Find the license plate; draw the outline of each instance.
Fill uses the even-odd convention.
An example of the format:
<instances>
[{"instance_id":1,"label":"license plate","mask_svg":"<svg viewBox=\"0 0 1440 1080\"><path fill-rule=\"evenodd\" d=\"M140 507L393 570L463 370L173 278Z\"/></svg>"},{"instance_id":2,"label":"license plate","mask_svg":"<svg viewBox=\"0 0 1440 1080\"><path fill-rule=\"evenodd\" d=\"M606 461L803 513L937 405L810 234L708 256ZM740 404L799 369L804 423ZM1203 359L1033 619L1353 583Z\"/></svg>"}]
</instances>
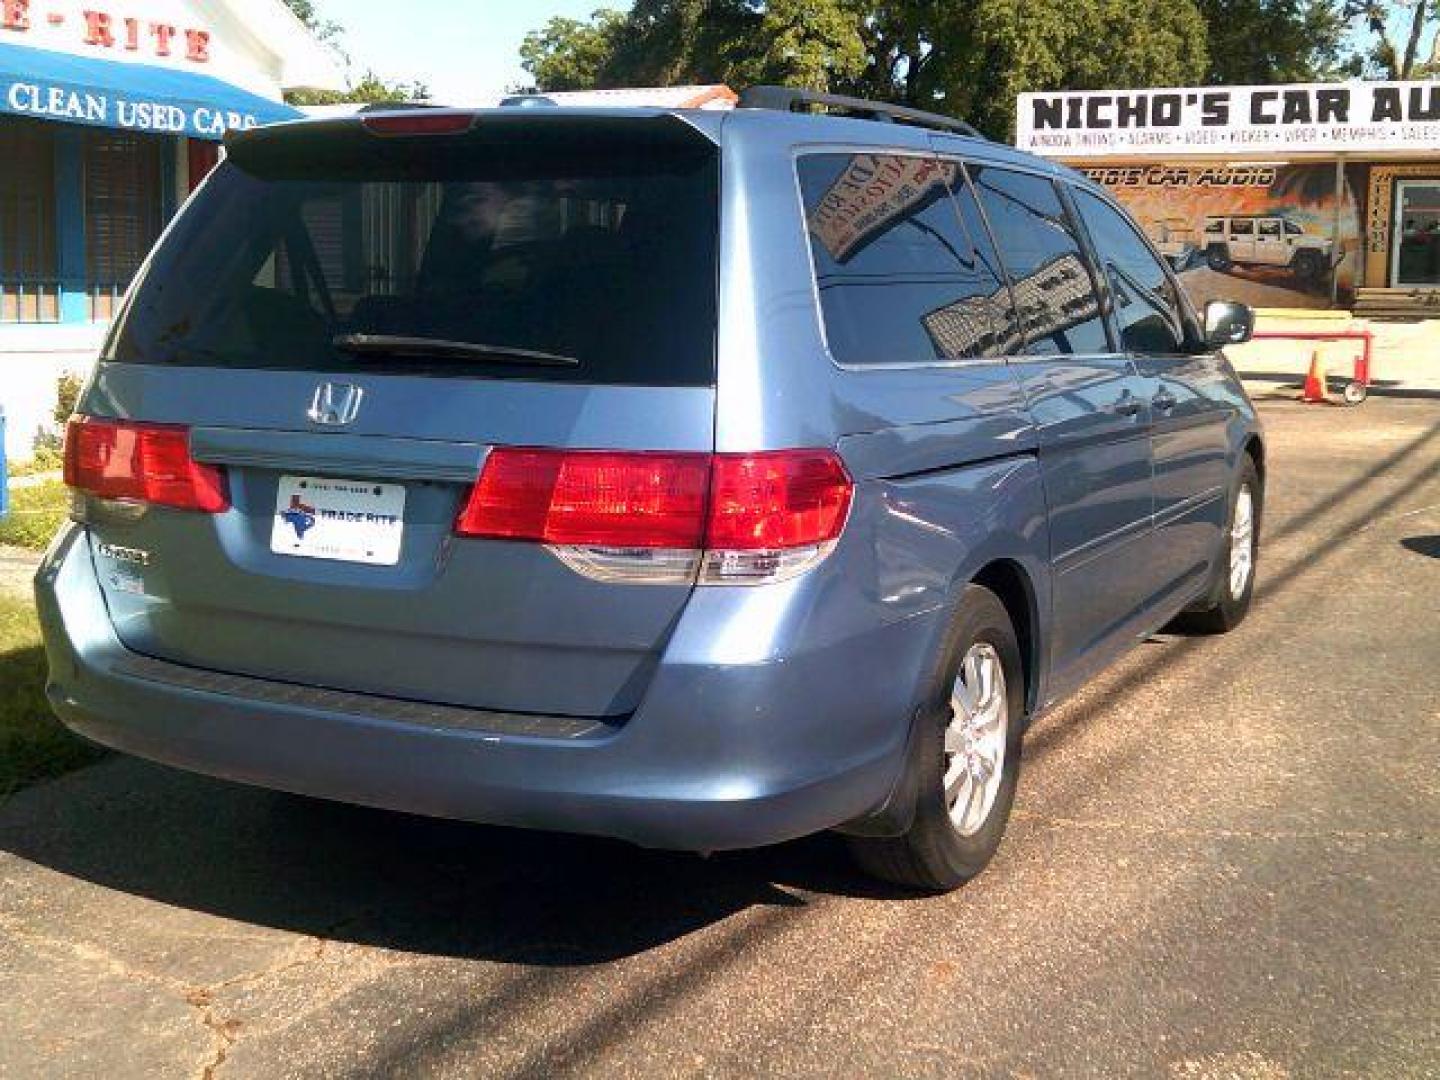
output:
<instances>
[{"instance_id":1,"label":"license plate","mask_svg":"<svg viewBox=\"0 0 1440 1080\"><path fill-rule=\"evenodd\" d=\"M280 478L271 536L271 551L285 555L381 565L396 565L400 557L406 489L402 485L350 480L285 475Z\"/></svg>"}]
</instances>

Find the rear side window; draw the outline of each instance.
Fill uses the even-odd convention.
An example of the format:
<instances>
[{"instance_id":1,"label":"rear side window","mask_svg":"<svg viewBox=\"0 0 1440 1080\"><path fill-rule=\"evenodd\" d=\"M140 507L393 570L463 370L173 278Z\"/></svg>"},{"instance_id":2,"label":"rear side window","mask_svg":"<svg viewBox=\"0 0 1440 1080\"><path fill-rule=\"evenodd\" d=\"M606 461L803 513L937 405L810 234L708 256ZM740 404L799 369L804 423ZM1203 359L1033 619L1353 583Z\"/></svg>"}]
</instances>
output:
<instances>
[{"instance_id":1,"label":"rear side window","mask_svg":"<svg viewBox=\"0 0 1440 1080\"><path fill-rule=\"evenodd\" d=\"M829 348L836 361L849 365L910 364L1004 355L1015 344L1014 316L1000 270L974 215L959 214L951 194L965 189L959 164L930 157L864 154L817 154L800 157L798 167L814 271Z\"/></svg>"},{"instance_id":2,"label":"rear side window","mask_svg":"<svg viewBox=\"0 0 1440 1080\"><path fill-rule=\"evenodd\" d=\"M1043 355L1107 353L1110 347L1095 286L1075 230L1051 181L1042 177L984 165L970 165L971 176L1013 286L1015 301L1027 331L1026 352Z\"/></svg>"},{"instance_id":3,"label":"rear side window","mask_svg":"<svg viewBox=\"0 0 1440 1080\"><path fill-rule=\"evenodd\" d=\"M1234 235L1243 235L1248 236L1254 234L1254 222L1250 220L1236 220L1231 222L1231 230Z\"/></svg>"},{"instance_id":4,"label":"rear side window","mask_svg":"<svg viewBox=\"0 0 1440 1080\"><path fill-rule=\"evenodd\" d=\"M512 127L508 138L383 139L358 130L276 140L222 166L158 252L112 338L108 358L125 362L352 372L369 371L651 385L704 385L714 382L718 223L717 160L713 145L669 139L610 137L597 128L549 138ZM439 341L495 351L432 347Z\"/></svg>"},{"instance_id":5,"label":"rear side window","mask_svg":"<svg viewBox=\"0 0 1440 1080\"><path fill-rule=\"evenodd\" d=\"M1074 194L1077 207L1088 231L1103 272L1108 279L1122 345L1127 351L1162 354L1179 352L1184 340L1178 295L1171 278L1132 225L1112 207L1089 192L1077 190Z\"/></svg>"}]
</instances>

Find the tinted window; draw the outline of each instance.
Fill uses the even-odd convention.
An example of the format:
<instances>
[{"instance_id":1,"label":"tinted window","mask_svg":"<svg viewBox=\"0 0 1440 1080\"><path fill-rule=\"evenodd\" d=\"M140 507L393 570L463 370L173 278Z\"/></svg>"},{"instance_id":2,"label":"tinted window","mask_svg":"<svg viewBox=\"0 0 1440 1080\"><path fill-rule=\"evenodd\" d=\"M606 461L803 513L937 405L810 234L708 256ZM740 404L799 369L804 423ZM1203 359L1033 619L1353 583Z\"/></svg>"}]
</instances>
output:
<instances>
[{"instance_id":1,"label":"tinted window","mask_svg":"<svg viewBox=\"0 0 1440 1080\"><path fill-rule=\"evenodd\" d=\"M1252 235L1254 230L1254 222L1249 220L1237 220L1232 222L1231 228L1234 235Z\"/></svg>"},{"instance_id":2,"label":"tinted window","mask_svg":"<svg viewBox=\"0 0 1440 1080\"><path fill-rule=\"evenodd\" d=\"M970 166L972 179L1012 282L1016 302L1027 330L1027 352L1038 354L1096 354L1110 351L1095 287L1077 235L1053 184L1045 178L987 166Z\"/></svg>"},{"instance_id":3,"label":"tinted window","mask_svg":"<svg viewBox=\"0 0 1440 1080\"><path fill-rule=\"evenodd\" d=\"M598 136L569 144L512 133L499 142L382 140L361 133L312 137L312 146L259 147L221 167L163 245L117 329L110 358L123 361L251 368L273 367L668 385L712 383L716 306L717 189L714 147L613 144ZM578 361L569 367L338 347L355 334L444 340L550 354Z\"/></svg>"},{"instance_id":4,"label":"tinted window","mask_svg":"<svg viewBox=\"0 0 1440 1080\"><path fill-rule=\"evenodd\" d=\"M1264 221L1259 224L1259 230L1261 235L1273 237L1279 237L1281 230L1279 221Z\"/></svg>"},{"instance_id":5,"label":"tinted window","mask_svg":"<svg viewBox=\"0 0 1440 1080\"><path fill-rule=\"evenodd\" d=\"M1302 235L1303 231L1300 227L1292 222L1286 221L1284 224L1285 232L1290 235Z\"/></svg>"},{"instance_id":6,"label":"tinted window","mask_svg":"<svg viewBox=\"0 0 1440 1080\"><path fill-rule=\"evenodd\" d=\"M1207 221L1205 228L1205 233L1222 233L1224 222L1217 220Z\"/></svg>"},{"instance_id":7,"label":"tinted window","mask_svg":"<svg viewBox=\"0 0 1440 1080\"><path fill-rule=\"evenodd\" d=\"M1013 312L993 252L987 250L972 211L968 219L958 215L950 193L964 188L958 164L915 156L820 154L801 157L798 163L813 264L829 346L836 360L845 364L918 363L1000 355L1013 346Z\"/></svg>"},{"instance_id":8,"label":"tinted window","mask_svg":"<svg viewBox=\"0 0 1440 1080\"><path fill-rule=\"evenodd\" d=\"M1148 353L1178 352L1184 339L1177 295L1170 277L1131 224L1111 206L1088 192L1076 191L1075 198L1080 214L1090 234L1097 257L1110 285L1116 321L1121 335L1122 347L1130 351Z\"/></svg>"}]
</instances>

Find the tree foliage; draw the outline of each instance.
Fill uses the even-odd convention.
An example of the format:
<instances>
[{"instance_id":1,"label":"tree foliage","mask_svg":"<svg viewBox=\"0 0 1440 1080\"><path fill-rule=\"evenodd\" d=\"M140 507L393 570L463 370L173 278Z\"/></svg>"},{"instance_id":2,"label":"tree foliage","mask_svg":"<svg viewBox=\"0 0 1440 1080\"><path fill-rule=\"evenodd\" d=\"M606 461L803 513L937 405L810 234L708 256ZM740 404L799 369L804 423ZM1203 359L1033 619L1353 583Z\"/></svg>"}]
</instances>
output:
<instances>
[{"instance_id":1,"label":"tree foliage","mask_svg":"<svg viewBox=\"0 0 1440 1080\"><path fill-rule=\"evenodd\" d=\"M425 100L429 95L429 88L422 82L403 83L386 80L368 69L358 80L352 80L346 90L338 91L324 89L302 88L285 92L285 100L292 105L318 105L374 103L394 103Z\"/></svg>"},{"instance_id":2,"label":"tree foliage","mask_svg":"<svg viewBox=\"0 0 1440 1080\"><path fill-rule=\"evenodd\" d=\"M1207 29L1193 0L980 0L972 6L953 12L943 34L937 37L916 88L919 104L935 105L968 118L987 133L1000 137L1008 135L1013 121L1015 96L1022 91L1053 89L1091 89L1194 84L1204 76L1207 56Z\"/></svg>"},{"instance_id":3,"label":"tree foliage","mask_svg":"<svg viewBox=\"0 0 1440 1080\"><path fill-rule=\"evenodd\" d=\"M1247 85L1276 82L1299 82L1320 80L1342 74L1348 18L1342 0L1196 0L1209 32L1207 83Z\"/></svg>"},{"instance_id":4,"label":"tree foliage","mask_svg":"<svg viewBox=\"0 0 1440 1080\"><path fill-rule=\"evenodd\" d=\"M602 9L596 11L589 22L556 16L543 28L527 34L520 48L521 63L543 89L551 91L569 91L593 88L600 85L603 68L618 48L620 30L626 20L620 12Z\"/></svg>"},{"instance_id":5,"label":"tree foliage","mask_svg":"<svg viewBox=\"0 0 1440 1080\"><path fill-rule=\"evenodd\" d=\"M554 17L544 28L528 34L521 48L522 64L542 91L628 86L723 82L739 86L765 82L825 89L842 79L858 77L867 61L861 31L861 8L850 0L771 0L763 5L745 0L638 0L628 15L609 10L596 11L589 22Z\"/></svg>"},{"instance_id":6,"label":"tree foliage","mask_svg":"<svg viewBox=\"0 0 1440 1080\"><path fill-rule=\"evenodd\" d=\"M1015 93L1031 90L1303 81L1341 72L1348 21L1358 3L1440 6L1440 0L962 0L637 0L631 12L597 11L589 21L556 18L526 37L521 62L541 91L723 81L733 86L773 83L860 94L964 115L988 133L1002 138L1011 130Z\"/></svg>"}]
</instances>

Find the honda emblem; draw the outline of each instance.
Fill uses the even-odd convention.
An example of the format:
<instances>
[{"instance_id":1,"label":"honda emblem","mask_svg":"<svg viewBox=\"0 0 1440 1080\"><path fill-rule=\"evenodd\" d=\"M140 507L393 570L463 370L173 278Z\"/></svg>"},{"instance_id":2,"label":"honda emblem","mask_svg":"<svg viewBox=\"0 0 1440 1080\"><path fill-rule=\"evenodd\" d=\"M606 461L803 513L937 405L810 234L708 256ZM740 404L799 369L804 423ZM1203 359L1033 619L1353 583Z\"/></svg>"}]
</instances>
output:
<instances>
[{"instance_id":1,"label":"honda emblem","mask_svg":"<svg viewBox=\"0 0 1440 1080\"><path fill-rule=\"evenodd\" d=\"M362 388L352 384L325 382L317 387L306 416L314 423L327 426L344 426L350 424L357 416L364 392Z\"/></svg>"}]
</instances>

